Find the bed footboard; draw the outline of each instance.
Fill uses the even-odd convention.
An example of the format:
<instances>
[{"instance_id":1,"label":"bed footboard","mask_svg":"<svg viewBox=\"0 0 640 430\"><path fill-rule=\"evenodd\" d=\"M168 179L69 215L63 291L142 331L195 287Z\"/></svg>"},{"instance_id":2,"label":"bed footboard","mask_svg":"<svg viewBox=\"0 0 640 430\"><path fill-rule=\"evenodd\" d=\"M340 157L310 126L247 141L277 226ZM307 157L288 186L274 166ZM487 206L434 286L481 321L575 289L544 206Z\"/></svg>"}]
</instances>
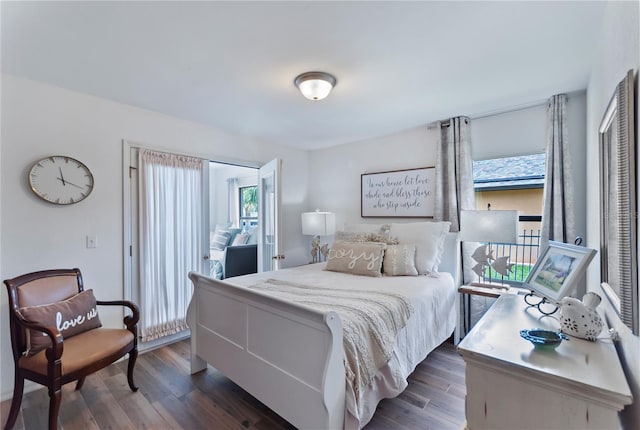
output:
<instances>
[{"instance_id":1,"label":"bed footboard","mask_svg":"<svg viewBox=\"0 0 640 430\"><path fill-rule=\"evenodd\" d=\"M342 326L339 316L334 312L322 313L310 308L283 301L256 291L213 279L192 272L188 275L194 285L194 293L188 309L188 323L191 330L191 373L204 370L209 363L296 427L303 429L342 429L344 424L345 404L345 373L343 361Z\"/></svg>"}]
</instances>

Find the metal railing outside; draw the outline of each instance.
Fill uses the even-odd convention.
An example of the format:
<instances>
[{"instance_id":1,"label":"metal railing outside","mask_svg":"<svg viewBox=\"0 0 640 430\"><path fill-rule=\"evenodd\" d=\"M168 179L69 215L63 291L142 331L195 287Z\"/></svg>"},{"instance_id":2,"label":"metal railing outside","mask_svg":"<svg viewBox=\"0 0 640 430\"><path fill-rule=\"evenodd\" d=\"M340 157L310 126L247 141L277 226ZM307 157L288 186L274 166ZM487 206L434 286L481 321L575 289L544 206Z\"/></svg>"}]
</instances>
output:
<instances>
[{"instance_id":1,"label":"metal railing outside","mask_svg":"<svg viewBox=\"0 0 640 430\"><path fill-rule=\"evenodd\" d=\"M487 266L485 274L485 279L489 279L489 274L493 281L516 285L521 284L526 280L529 273L537 261L540 250L540 229L523 229L518 236L518 243L491 243L489 244L494 252L495 259L504 256L509 256L509 262L513 264L512 270L508 276L503 276Z\"/></svg>"}]
</instances>

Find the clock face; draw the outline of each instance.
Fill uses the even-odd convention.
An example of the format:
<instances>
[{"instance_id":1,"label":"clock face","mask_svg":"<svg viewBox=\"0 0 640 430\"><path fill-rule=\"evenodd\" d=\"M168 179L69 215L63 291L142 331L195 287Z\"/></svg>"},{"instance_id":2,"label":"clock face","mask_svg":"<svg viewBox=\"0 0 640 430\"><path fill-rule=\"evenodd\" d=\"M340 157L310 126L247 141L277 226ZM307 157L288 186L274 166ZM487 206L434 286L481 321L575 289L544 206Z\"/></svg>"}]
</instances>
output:
<instances>
[{"instance_id":1,"label":"clock face","mask_svg":"<svg viewBox=\"0 0 640 430\"><path fill-rule=\"evenodd\" d=\"M88 168L81 162L75 159L64 156L52 156L39 160L34 164L29 173L29 183L32 190L37 196L47 201L55 204L66 205L76 203L83 200L91 193L94 184L93 176Z\"/></svg>"}]
</instances>

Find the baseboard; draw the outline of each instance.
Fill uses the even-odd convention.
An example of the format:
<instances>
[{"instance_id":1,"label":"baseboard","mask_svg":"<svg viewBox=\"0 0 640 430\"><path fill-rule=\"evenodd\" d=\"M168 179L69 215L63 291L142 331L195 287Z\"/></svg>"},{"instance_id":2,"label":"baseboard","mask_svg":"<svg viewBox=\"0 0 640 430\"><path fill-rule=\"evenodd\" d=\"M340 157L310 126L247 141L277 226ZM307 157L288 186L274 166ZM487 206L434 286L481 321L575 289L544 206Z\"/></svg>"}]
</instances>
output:
<instances>
[{"instance_id":1,"label":"baseboard","mask_svg":"<svg viewBox=\"0 0 640 430\"><path fill-rule=\"evenodd\" d=\"M141 353L157 349L175 342L180 341L186 339L190 337L190 329L188 329L178 333L150 341L146 342L140 342L138 345L138 349L139 353Z\"/></svg>"}]
</instances>

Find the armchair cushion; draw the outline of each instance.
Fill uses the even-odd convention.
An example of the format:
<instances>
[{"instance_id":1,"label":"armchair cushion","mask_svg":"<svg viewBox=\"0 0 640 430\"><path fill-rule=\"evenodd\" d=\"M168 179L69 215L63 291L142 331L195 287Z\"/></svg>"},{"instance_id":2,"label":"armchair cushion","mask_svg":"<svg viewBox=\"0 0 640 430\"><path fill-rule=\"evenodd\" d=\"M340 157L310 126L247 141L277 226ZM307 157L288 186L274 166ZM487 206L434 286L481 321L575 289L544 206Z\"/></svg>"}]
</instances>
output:
<instances>
[{"instance_id":1,"label":"armchair cushion","mask_svg":"<svg viewBox=\"0 0 640 430\"><path fill-rule=\"evenodd\" d=\"M102 325L97 312L96 301L93 291L89 289L81 292L65 300L45 305L21 307L19 312L25 320L47 327L56 327L63 337L67 339L91 329L98 328ZM33 355L50 345L49 337L45 333L35 330L27 330L27 346L26 355Z\"/></svg>"},{"instance_id":2,"label":"armchair cushion","mask_svg":"<svg viewBox=\"0 0 640 430\"><path fill-rule=\"evenodd\" d=\"M134 339L133 333L126 329L116 329L100 328L79 334L73 337L64 339L64 347L61 359L61 372L63 377L70 374L96 364L102 360L111 357L119 351L127 347ZM18 367L43 375L47 375L47 359L45 349L33 355L20 357Z\"/></svg>"}]
</instances>

